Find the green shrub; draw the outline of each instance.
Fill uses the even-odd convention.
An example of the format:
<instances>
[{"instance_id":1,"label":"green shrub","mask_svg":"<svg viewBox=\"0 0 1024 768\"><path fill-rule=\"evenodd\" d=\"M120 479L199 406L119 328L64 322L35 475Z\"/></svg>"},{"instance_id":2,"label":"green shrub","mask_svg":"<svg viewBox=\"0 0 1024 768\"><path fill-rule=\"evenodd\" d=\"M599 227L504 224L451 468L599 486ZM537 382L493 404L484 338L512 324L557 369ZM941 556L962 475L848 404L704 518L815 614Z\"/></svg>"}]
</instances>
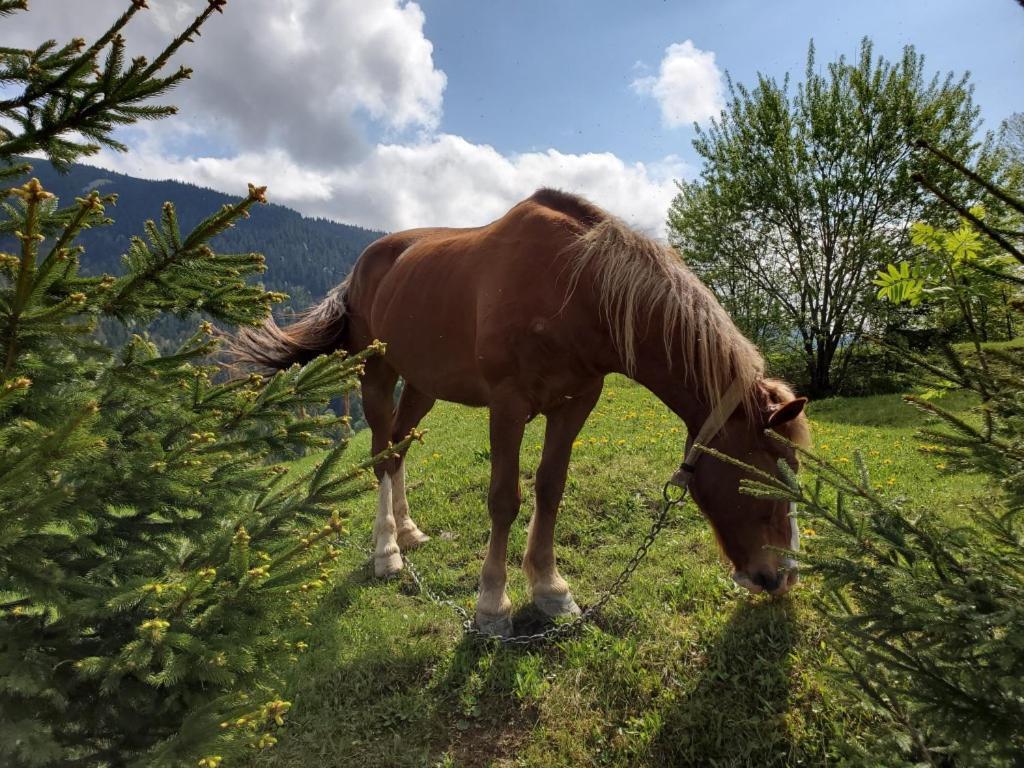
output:
<instances>
[{"instance_id":1,"label":"green shrub","mask_svg":"<svg viewBox=\"0 0 1024 768\"><path fill-rule=\"evenodd\" d=\"M908 391L919 376L905 357L889 347L865 342L860 342L850 353L849 359L846 363L846 370L836 393L843 396L859 396L896 393Z\"/></svg>"},{"instance_id":2,"label":"green shrub","mask_svg":"<svg viewBox=\"0 0 1024 768\"><path fill-rule=\"evenodd\" d=\"M909 763L965 765L1011 765L1024 748L1024 532L1019 507L1011 509L1001 503L973 510L971 523L951 517L948 510L921 511L910 501L889 496L869 476L858 455L853 471L804 453L805 471L815 477L811 485L792 484L786 498L800 503L803 522L816 532L802 555L802 566L816 576L816 605L838 631L832 647L847 666L838 672L869 706L886 716L892 727L877 731L876 753L887 754L886 765L895 765L900 756ZM778 496L777 485L751 485L752 492Z\"/></svg>"},{"instance_id":3,"label":"green shrub","mask_svg":"<svg viewBox=\"0 0 1024 768\"><path fill-rule=\"evenodd\" d=\"M63 207L36 180L4 191L0 230L15 246L0 256L0 763L7 765L197 765L213 768L234 751L270 747L290 705L275 693L279 677L305 648L302 637L327 578L342 520L333 511L338 503L372 484L368 464L342 469L344 443L302 472L269 463L268 458L330 443L322 436L342 420L320 414L322 405L352 385L363 357L326 356L265 381L256 375L224 381L206 361L218 343L211 323L203 320L181 348L166 355L137 334L118 350L101 345L93 332L99 321L142 324L164 313L236 323L259 323L277 297L246 280L263 269L261 255L217 253L207 242L263 201L263 189L250 187L248 197L213 214L189 233L181 233L170 203L130 246L121 276L80 277L76 238L83 228L102 226L112 200L94 192ZM48 43L36 51L2 51L0 77L24 86L23 95L0 103L0 114L21 132L0 130L0 179L25 172L15 157L39 149L59 165L115 141L112 126L171 112L147 103L188 74L160 75L168 59L224 2L215 1L154 63L124 61L120 31L146 4L136 2L95 45ZM23 4L0 2L0 14Z\"/></svg>"},{"instance_id":4,"label":"green shrub","mask_svg":"<svg viewBox=\"0 0 1024 768\"><path fill-rule=\"evenodd\" d=\"M860 342L851 349L841 351L842 357L837 370L841 371L835 394L841 396L861 396L904 392L915 382L916 376L913 368L904 355L884 346ZM766 354L766 368L769 375L780 378L790 383L800 393L810 392L810 376L804 355L796 350L770 352Z\"/></svg>"}]
</instances>

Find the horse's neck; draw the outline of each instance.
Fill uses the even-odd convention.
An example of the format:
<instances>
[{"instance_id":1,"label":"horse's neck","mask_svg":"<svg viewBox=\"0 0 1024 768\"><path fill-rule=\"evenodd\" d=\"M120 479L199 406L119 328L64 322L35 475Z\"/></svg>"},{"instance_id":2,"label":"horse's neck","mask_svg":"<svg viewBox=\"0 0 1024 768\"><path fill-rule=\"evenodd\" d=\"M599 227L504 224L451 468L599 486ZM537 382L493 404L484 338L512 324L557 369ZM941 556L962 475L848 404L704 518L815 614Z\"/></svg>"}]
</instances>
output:
<instances>
[{"instance_id":1,"label":"horse's neck","mask_svg":"<svg viewBox=\"0 0 1024 768\"><path fill-rule=\"evenodd\" d=\"M663 346L660 342L656 344L645 344L639 349L635 369L629 376L648 389L656 396L685 423L689 432L695 434L710 412L710 408L700 398L692 383L696 377L687 375L686 363L680 360L670 361Z\"/></svg>"}]
</instances>

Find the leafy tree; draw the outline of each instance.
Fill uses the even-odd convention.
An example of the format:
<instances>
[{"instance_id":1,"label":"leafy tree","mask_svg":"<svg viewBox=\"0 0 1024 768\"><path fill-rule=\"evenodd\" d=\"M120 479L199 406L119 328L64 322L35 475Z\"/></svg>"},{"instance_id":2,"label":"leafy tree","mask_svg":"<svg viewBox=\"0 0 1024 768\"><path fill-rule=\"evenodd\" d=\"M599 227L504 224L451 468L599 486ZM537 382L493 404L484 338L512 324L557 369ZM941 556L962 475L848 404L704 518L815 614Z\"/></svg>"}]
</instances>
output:
<instances>
[{"instance_id":1,"label":"leafy tree","mask_svg":"<svg viewBox=\"0 0 1024 768\"><path fill-rule=\"evenodd\" d=\"M93 191L62 206L38 179L1 190L0 230L14 236L13 252L0 253L0 763L11 766L192 765L214 768L235 751L270 747L290 705L275 693L280 675L306 646L301 637L328 578L342 524L336 505L373 483L368 463L342 468L344 443L302 471L277 461L307 447L326 447L325 431L337 429L343 420L318 414L326 402L352 385L364 357L326 356L266 380L254 375L224 382L208 361L218 342L208 318L226 323L259 323L279 296L246 281L264 268L259 254L215 251L208 243L264 202L264 189L250 186L248 195L182 231L174 205L167 203L129 244L120 274L81 274L80 234L105 225L113 198ZM225 2L212 0L204 12L152 62L123 60L122 28L147 5L135 0L99 41L0 50L0 78L24 90L0 104L8 128L0 129L0 174L8 179L23 172L21 154L39 150L64 167L101 144L117 147L116 126L172 112L149 102L188 75L186 70L162 74L170 58ZM130 325L169 315L192 319L193 331L177 349L162 355L149 339L133 334L116 349L94 334L99 321ZM0 14L25 4L0 0Z\"/></svg>"},{"instance_id":2,"label":"leafy tree","mask_svg":"<svg viewBox=\"0 0 1024 768\"><path fill-rule=\"evenodd\" d=\"M965 325L972 340L978 345L994 338L994 326L1004 323L1005 338L1011 339L1015 336L1014 313L1008 301L1017 293L1013 284L1018 265L1014 258L983 237L965 218L957 229L937 227L918 221L911 228L911 241L919 249L914 253L913 262L903 261L898 265L889 264L873 281L878 288L877 297L895 304L925 305L931 307L933 314L952 316ZM976 205L968 211L979 220L986 218L984 206Z\"/></svg>"},{"instance_id":3,"label":"leafy tree","mask_svg":"<svg viewBox=\"0 0 1024 768\"><path fill-rule=\"evenodd\" d=\"M779 302L750 279L746 269L739 268L735 263L713 257L707 259L708 253L687 250L685 254L690 267L697 271L704 282L713 288L719 300L747 337L762 349L770 353L788 351L792 346L790 337L790 322ZM725 212L706 207L705 212L708 216L719 218ZM713 226L726 226L721 219ZM696 194L700 194L696 188L688 188Z\"/></svg>"},{"instance_id":4,"label":"leafy tree","mask_svg":"<svg viewBox=\"0 0 1024 768\"><path fill-rule=\"evenodd\" d=\"M905 398L939 423L923 431L925 450L939 454L952 471L984 472L992 476L999 493L970 512L970 520L950 510L920 510L910 500L893 498L872 481L859 454L851 471L802 450L805 470L814 480L803 487L783 463L779 480L766 475L747 486L750 493L786 498L801 504L816 534L801 557L822 582L817 604L839 633L833 648L845 664L844 677L893 727L878 730L878 746L889 766L900 756L907 764L1017 766L1024 751L1024 350L991 348L980 343L973 292L981 285L964 277L978 270L1015 288L1024 282L1023 236L1006 239L932 177L921 177L921 182L968 220L959 227L944 230L925 225L915 226L915 236L924 246L913 261L887 267L877 279L882 297L890 302L954 303L973 334L973 351L962 355L947 347L944 363L910 354L920 373L935 380L933 391ZM924 142L923 149L988 193L990 206L1000 202L1024 214L1024 204ZM936 394L950 389L975 392L981 403L975 418L962 418L943 408ZM984 258L983 237L989 237L1004 255ZM878 764L877 752L864 756L866 763Z\"/></svg>"},{"instance_id":5,"label":"leafy tree","mask_svg":"<svg viewBox=\"0 0 1024 768\"><path fill-rule=\"evenodd\" d=\"M927 78L923 58L909 46L896 64L873 56L871 42L865 39L855 62L841 58L819 73L812 44L809 50L805 81L791 91L788 77L782 84L762 74L753 90L730 82L731 100L719 119L706 129L699 128L693 145L706 163L698 181L682 184L668 215L670 238L694 269L718 293L729 296L729 283L743 286L734 292L740 296L760 295L773 304L770 312L757 305L752 317L738 307L740 324L750 326L775 313L786 319L778 336L795 339L803 358L810 394L830 394L842 379L858 339L878 314L887 310L862 292L863 285L882 265L897 261L910 249L909 227L913 221L931 219L937 206L919 194L912 178L911 135L922 136L956 157L968 158L977 152L977 114L966 77ZM957 181L928 157L923 159L926 169L953 183Z\"/></svg>"}]
</instances>

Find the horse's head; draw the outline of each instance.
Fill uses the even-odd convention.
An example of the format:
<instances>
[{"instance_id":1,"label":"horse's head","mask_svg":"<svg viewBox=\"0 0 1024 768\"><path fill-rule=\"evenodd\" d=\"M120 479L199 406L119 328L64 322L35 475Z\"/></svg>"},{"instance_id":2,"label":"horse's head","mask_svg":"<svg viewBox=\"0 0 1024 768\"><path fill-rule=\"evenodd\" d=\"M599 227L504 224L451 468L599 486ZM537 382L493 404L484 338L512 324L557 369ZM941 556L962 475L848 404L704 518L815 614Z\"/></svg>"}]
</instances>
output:
<instances>
[{"instance_id":1,"label":"horse's head","mask_svg":"<svg viewBox=\"0 0 1024 768\"><path fill-rule=\"evenodd\" d=\"M710 521L724 552L734 566L734 580L754 593L766 591L774 595L782 595L798 581L795 564L774 548L797 549L798 533L789 503L752 497L741 492L740 480L755 478L750 471L710 455L703 455L689 484L693 499ZM737 408L714 438L708 441L708 447L772 475L778 475L778 460L783 459L795 472L798 468L798 457L793 449L765 434L766 430L776 430L794 443L805 444L809 441L809 430L803 411L806 399L797 397L781 382L769 380L759 382L756 394L757 409L753 417L743 407Z\"/></svg>"}]
</instances>

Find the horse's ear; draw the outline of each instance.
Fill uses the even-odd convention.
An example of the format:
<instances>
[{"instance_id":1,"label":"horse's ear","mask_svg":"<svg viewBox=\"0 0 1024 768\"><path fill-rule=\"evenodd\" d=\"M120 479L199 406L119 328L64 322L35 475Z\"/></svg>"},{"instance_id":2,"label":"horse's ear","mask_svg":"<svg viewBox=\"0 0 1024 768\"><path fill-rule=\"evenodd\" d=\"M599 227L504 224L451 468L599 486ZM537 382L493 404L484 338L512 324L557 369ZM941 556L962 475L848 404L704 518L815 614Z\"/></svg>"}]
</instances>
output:
<instances>
[{"instance_id":1,"label":"horse's ear","mask_svg":"<svg viewBox=\"0 0 1024 768\"><path fill-rule=\"evenodd\" d=\"M768 420L768 428L774 429L797 418L803 411L808 401L806 397L799 397L777 406L772 412Z\"/></svg>"}]
</instances>

